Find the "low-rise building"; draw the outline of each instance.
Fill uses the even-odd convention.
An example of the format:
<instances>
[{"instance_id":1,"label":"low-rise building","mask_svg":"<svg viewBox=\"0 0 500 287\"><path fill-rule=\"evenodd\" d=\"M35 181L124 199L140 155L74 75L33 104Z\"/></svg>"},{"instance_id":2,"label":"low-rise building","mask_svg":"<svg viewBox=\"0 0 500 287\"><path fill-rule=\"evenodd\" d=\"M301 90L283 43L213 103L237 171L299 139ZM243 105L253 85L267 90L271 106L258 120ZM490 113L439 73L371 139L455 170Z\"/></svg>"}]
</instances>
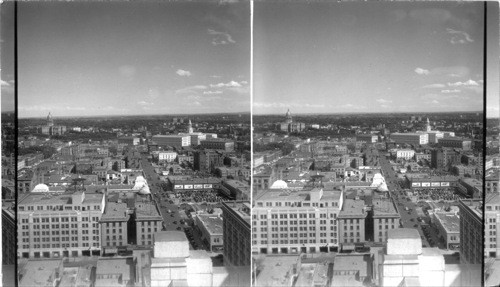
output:
<instances>
[{"instance_id":1,"label":"low-rise building","mask_svg":"<svg viewBox=\"0 0 500 287\"><path fill-rule=\"evenodd\" d=\"M222 252L224 244L223 243L223 219L219 215L209 214L197 214L196 216L195 223L201 232L201 239L209 249L210 251L215 252Z\"/></svg>"},{"instance_id":2,"label":"low-rise building","mask_svg":"<svg viewBox=\"0 0 500 287\"><path fill-rule=\"evenodd\" d=\"M459 216L453 213L440 212L436 212L432 215L434 215L436 224L440 232L441 238L444 242L447 249L451 250L455 250L459 249L460 241L460 221Z\"/></svg>"}]
</instances>

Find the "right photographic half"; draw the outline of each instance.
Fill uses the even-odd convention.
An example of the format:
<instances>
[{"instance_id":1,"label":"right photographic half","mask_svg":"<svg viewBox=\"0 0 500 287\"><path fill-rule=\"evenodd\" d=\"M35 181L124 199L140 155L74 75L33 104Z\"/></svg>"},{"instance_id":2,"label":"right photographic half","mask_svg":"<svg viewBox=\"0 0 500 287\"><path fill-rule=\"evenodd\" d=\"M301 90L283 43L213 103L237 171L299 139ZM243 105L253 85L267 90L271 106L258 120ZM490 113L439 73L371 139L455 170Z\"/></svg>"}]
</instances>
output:
<instances>
[{"instance_id":1,"label":"right photographic half","mask_svg":"<svg viewBox=\"0 0 500 287\"><path fill-rule=\"evenodd\" d=\"M498 2L336 2L314 1L302 2L258 1L254 3L253 50L253 159L252 220L253 286L480 286L484 284L499 285L500 268L497 264L497 226L500 222L500 201L498 195L498 45ZM485 212L489 221L484 229Z\"/></svg>"}]
</instances>

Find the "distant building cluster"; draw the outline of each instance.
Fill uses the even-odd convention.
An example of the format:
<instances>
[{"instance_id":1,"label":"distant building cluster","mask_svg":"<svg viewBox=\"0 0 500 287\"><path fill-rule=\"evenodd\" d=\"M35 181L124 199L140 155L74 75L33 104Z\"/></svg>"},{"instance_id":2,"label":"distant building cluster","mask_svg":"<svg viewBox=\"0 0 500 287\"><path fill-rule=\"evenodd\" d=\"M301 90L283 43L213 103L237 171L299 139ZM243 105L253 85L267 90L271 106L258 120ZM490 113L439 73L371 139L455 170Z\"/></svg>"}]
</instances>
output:
<instances>
[{"instance_id":1,"label":"distant building cluster","mask_svg":"<svg viewBox=\"0 0 500 287\"><path fill-rule=\"evenodd\" d=\"M66 133L66 126L56 125L54 125L54 121L52 116L50 112L46 119L46 124L41 126L38 131L42 134L49 135L62 135L62 134Z\"/></svg>"}]
</instances>

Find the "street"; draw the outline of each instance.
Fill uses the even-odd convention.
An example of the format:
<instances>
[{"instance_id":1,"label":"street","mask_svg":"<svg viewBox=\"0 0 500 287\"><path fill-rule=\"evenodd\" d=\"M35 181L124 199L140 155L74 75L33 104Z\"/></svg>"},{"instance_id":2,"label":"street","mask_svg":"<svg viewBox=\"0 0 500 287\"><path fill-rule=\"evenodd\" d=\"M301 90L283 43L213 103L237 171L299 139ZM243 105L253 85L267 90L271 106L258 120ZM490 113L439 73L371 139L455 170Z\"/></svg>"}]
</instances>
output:
<instances>
[{"instance_id":1,"label":"street","mask_svg":"<svg viewBox=\"0 0 500 287\"><path fill-rule=\"evenodd\" d=\"M423 247L433 247L439 241L435 238L430 242L434 244L431 246L425 233L432 235L437 237L438 232L424 232L421 224L418 220L419 215L416 210L418 205L414 203L406 196L405 191L401 186L400 182L388 159L384 155L380 155L380 163L383 175L386 181L389 190L389 194L396 204L399 213L401 217L401 223L403 228L416 228L420 234L422 241ZM421 216L422 221L428 222L431 220L426 216Z\"/></svg>"},{"instance_id":2,"label":"street","mask_svg":"<svg viewBox=\"0 0 500 287\"><path fill-rule=\"evenodd\" d=\"M163 218L164 226L166 231L180 231L185 232L190 242L190 249L199 249L202 245L203 247L199 234L193 231L193 227L188 225L186 221L181 216L179 206L173 203L170 199L166 191L162 191L161 185L162 181L160 180L158 175L155 171L154 168L145 155L143 155L141 161L141 165L144 172L153 197L159 205L160 213ZM186 223L181 223L181 220ZM192 233L192 236L188 235Z\"/></svg>"}]
</instances>

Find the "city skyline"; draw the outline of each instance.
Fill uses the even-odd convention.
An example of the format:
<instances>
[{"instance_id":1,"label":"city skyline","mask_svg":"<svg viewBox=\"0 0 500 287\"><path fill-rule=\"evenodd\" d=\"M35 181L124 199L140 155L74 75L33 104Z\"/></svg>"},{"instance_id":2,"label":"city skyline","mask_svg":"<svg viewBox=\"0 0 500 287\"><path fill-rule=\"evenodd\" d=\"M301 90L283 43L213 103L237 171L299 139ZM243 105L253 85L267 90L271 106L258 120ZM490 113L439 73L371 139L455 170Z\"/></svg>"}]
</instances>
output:
<instances>
[{"instance_id":1,"label":"city skyline","mask_svg":"<svg viewBox=\"0 0 500 287\"><path fill-rule=\"evenodd\" d=\"M254 83L253 114L285 113L287 109L300 109L302 113L418 112L471 111L483 110L483 17L484 7L482 3L407 3L352 3L335 3L317 2L307 3L259 2L254 5ZM494 102L490 110L496 110L498 104ZM489 76L488 83L495 81Z\"/></svg>"},{"instance_id":2,"label":"city skyline","mask_svg":"<svg viewBox=\"0 0 500 287\"><path fill-rule=\"evenodd\" d=\"M160 3L153 2L61 3L32 3L18 3L18 85L19 117L45 116L49 111L60 116L77 115L85 116L106 115L138 115L172 113L207 113L228 111L243 112L250 110L249 82L250 64L250 11L248 3L197 2L193 3L180 2ZM219 106L221 101L225 103L225 107Z\"/></svg>"}]
</instances>

